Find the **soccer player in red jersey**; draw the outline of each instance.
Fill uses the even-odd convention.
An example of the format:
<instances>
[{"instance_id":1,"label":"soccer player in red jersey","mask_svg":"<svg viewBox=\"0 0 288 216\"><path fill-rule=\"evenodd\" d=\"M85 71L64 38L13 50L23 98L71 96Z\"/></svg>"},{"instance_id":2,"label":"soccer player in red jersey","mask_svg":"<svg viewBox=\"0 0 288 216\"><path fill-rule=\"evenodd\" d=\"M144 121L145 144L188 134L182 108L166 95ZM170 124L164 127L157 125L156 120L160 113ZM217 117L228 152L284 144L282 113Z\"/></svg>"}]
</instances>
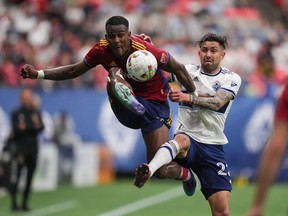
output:
<instances>
[{"instance_id":1,"label":"soccer player in red jersey","mask_svg":"<svg viewBox=\"0 0 288 216\"><path fill-rule=\"evenodd\" d=\"M283 159L288 139L288 81L284 87L280 97L279 97L276 108L274 118L274 124L272 133L268 142L262 155L258 172L258 176L256 184L256 189L251 208L247 215L250 216L260 216L264 215L264 206L268 191L274 180L279 170L281 163Z\"/></svg>"},{"instance_id":2,"label":"soccer player in red jersey","mask_svg":"<svg viewBox=\"0 0 288 216\"><path fill-rule=\"evenodd\" d=\"M129 30L129 24L127 19L121 16L113 16L107 20L105 27L106 29L105 39L101 40L91 48L82 61L72 64L49 69L36 70L33 66L26 64L21 70L21 75L23 78L57 80L63 80L75 78L83 74L92 68L100 64L108 71L107 86L107 90L111 107L117 118L122 124L130 128L137 129L141 129L146 146L148 163L152 159L155 153L162 144L169 140L169 129L171 125L171 114L167 96L170 89L168 81L163 70L174 74L182 85L186 88L187 92L193 93L195 90L195 86L184 65L175 60L169 53L138 37L132 36ZM136 82L127 76L126 62L130 54L137 50L148 50L156 57L158 65L158 69L155 75L149 81L143 82ZM160 178L167 178L171 171L179 170L179 168L175 169L176 163L172 162L173 163L158 170L155 175ZM189 171L182 166L178 179L183 180Z\"/></svg>"}]
</instances>

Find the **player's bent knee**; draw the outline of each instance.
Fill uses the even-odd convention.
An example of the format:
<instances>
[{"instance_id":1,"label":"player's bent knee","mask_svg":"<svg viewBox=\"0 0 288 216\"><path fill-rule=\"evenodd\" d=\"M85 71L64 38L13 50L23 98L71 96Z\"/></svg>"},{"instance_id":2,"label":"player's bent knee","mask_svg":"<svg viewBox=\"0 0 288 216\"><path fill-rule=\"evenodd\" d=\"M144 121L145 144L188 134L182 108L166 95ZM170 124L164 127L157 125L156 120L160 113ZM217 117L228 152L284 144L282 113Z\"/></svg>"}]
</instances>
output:
<instances>
[{"instance_id":1,"label":"player's bent knee","mask_svg":"<svg viewBox=\"0 0 288 216\"><path fill-rule=\"evenodd\" d=\"M178 144L180 148L180 152L184 153L183 152L183 151L188 150L190 145L190 138L185 134L177 134L174 138L174 139Z\"/></svg>"},{"instance_id":2,"label":"player's bent knee","mask_svg":"<svg viewBox=\"0 0 288 216\"><path fill-rule=\"evenodd\" d=\"M174 138L174 140L178 142L180 146L181 145L188 145L186 144L190 143L190 139L189 139L188 135L184 134L177 134Z\"/></svg>"}]
</instances>

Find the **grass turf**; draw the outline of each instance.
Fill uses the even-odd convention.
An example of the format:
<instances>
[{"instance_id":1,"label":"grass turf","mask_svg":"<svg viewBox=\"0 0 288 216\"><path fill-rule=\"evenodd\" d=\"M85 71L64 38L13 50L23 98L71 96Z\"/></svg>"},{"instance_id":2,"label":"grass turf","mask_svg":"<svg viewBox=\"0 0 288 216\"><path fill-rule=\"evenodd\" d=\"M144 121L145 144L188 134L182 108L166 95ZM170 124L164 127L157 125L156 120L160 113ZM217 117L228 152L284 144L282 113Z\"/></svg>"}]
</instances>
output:
<instances>
[{"instance_id":1,"label":"grass turf","mask_svg":"<svg viewBox=\"0 0 288 216\"><path fill-rule=\"evenodd\" d=\"M181 183L175 181L151 179L143 188L139 189L132 185L132 178L126 178L124 179L119 179L113 184L98 185L93 187L77 188L70 185L61 185L56 191L48 192L33 192L31 197L30 204L33 211L26 213L19 212L15 213L10 212L10 201L8 196L0 198L0 216L7 216L21 215L30 216L47 216L51 215L56 216L118 216L122 215L133 216L162 215L168 216L183 215L188 215L207 216L211 215L209 205L200 191L198 186L194 196L188 198L182 190ZM277 184L270 190L266 205L266 216L288 216L287 184ZM254 190L254 185L240 186L233 185L233 189L230 202L230 211L232 216L244 216L250 206L251 201Z\"/></svg>"}]
</instances>

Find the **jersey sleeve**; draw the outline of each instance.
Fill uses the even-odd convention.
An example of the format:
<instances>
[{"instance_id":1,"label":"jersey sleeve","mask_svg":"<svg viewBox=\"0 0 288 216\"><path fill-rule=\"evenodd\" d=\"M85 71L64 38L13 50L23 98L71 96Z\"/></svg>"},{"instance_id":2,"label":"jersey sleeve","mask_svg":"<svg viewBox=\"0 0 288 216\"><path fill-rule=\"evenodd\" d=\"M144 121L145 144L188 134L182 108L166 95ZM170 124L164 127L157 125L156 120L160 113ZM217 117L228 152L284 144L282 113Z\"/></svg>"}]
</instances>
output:
<instances>
[{"instance_id":1,"label":"jersey sleeve","mask_svg":"<svg viewBox=\"0 0 288 216\"><path fill-rule=\"evenodd\" d=\"M193 76L194 78L193 74L196 70L197 71L198 68L197 65L193 64L186 64L185 67L188 72L188 73L193 80ZM174 74L172 72L171 77L170 83L171 82L175 82L178 86L183 87L182 85Z\"/></svg>"},{"instance_id":2,"label":"jersey sleeve","mask_svg":"<svg viewBox=\"0 0 288 216\"><path fill-rule=\"evenodd\" d=\"M230 92L234 97L235 98L240 88L241 84L241 78L237 73L231 72L231 74L223 84L222 83L221 89L223 89Z\"/></svg>"},{"instance_id":3,"label":"jersey sleeve","mask_svg":"<svg viewBox=\"0 0 288 216\"><path fill-rule=\"evenodd\" d=\"M100 60L101 60L103 55L102 54L102 48L98 45L100 44L97 44L93 46L88 52L84 58L83 61L87 66L93 68L91 67L96 67L99 63L100 65Z\"/></svg>"}]
</instances>

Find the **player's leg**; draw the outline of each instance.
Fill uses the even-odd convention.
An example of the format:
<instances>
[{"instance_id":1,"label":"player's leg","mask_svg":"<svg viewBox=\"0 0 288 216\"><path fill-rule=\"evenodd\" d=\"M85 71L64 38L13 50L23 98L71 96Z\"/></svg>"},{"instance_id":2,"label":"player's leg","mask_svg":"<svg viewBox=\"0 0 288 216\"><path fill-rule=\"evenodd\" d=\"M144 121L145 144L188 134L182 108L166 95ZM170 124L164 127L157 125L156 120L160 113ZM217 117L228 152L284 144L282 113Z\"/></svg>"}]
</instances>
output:
<instances>
[{"instance_id":1,"label":"player's leg","mask_svg":"<svg viewBox=\"0 0 288 216\"><path fill-rule=\"evenodd\" d=\"M180 165L174 161L170 162L171 160L178 159L187 159L191 144L189 136L185 134L177 134L174 139L167 142L162 145L156 153L153 159L149 162L149 167L151 170L152 175L154 170L157 170L155 176L159 178L169 178L182 181L184 191L187 196L191 196L195 193L196 185L196 181L193 174L192 170L187 168L188 164L186 167ZM191 151L193 155L195 151ZM163 166L162 164L168 164Z\"/></svg>"},{"instance_id":2,"label":"player's leg","mask_svg":"<svg viewBox=\"0 0 288 216\"><path fill-rule=\"evenodd\" d=\"M195 172L198 176L201 183L201 190L203 194L208 201L212 211L212 215L219 216L224 216L229 215L229 207L230 193L232 189L230 173L228 169L227 163L225 159L225 154L224 149L222 145L214 145L204 144L198 143L199 154L198 156L203 159L198 161L194 168Z\"/></svg>"},{"instance_id":3,"label":"player's leg","mask_svg":"<svg viewBox=\"0 0 288 216\"><path fill-rule=\"evenodd\" d=\"M230 191L220 191L211 195L208 199L208 200L211 210L213 216L229 216L229 206L228 206L230 198Z\"/></svg>"},{"instance_id":4,"label":"player's leg","mask_svg":"<svg viewBox=\"0 0 288 216\"><path fill-rule=\"evenodd\" d=\"M138 115L142 115L145 111L145 107L137 100L132 89L132 88L129 83L125 81L123 74L123 71L119 68L115 67L110 69L109 72L107 80L108 81L107 86L109 90L111 94L112 92L125 107L133 112Z\"/></svg>"},{"instance_id":5,"label":"player's leg","mask_svg":"<svg viewBox=\"0 0 288 216\"><path fill-rule=\"evenodd\" d=\"M36 166L37 160L37 154L33 154L35 155L31 155L26 158L27 171L26 180L25 188L23 192L22 209L22 210L27 211L31 210L30 209L28 204L29 198L31 192L31 188L32 182L33 177Z\"/></svg>"},{"instance_id":6,"label":"player's leg","mask_svg":"<svg viewBox=\"0 0 288 216\"><path fill-rule=\"evenodd\" d=\"M134 129L140 129L140 116L131 111L122 105L122 104L116 96L108 89L109 87L107 86L107 91L110 104L111 108L117 119L121 124L129 128Z\"/></svg>"},{"instance_id":7,"label":"player's leg","mask_svg":"<svg viewBox=\"0 0 288 216\"><path fill-rule=\"evenodd\" d=\"M24 160L24 156L18 154L14 156L11 167L11 183L10 187L11 199L11 210L14 211L18 211L19 209L19 207L17 201L18 187L22 169L23 168Z\"/></svg>"},{"instance_id":8,"label":"player's leg","mask_svg":"<svg viewBox=\"0 0 288 216\"><path fill-rule=\"evenodd\" d=\"M146 147L147 159L149 163L161 145L166 142L169 138L169 130L172 120L172 118L168 101L162 102L154 102L148 101L142 98L139 98L140 102L144 105L146 109L145 113L141 117L141 129ZM138 187L142 187L145 183L151 176L149 173L149 170L146 164L142 164L136 169L135 174L134 185ZM175 172L180 173L176 166L176 170Z\"/></svg>"},{"instance_id":9,"label":"player's leg","mask_svg":"<svg viewBox=\"0 0 288 216\"><path fill-rule=\"evenodd\" d=\"M178 134L174 139L164 143L159 148L155 154L155 148L157 148L154 141L156 136L161 138L161 134L158 134L158 132L163 133L160 129L154 131L150 134L144 136L145 142L147 147L148 161L150 160L151 156L153 157L149 163L150 164L143 164L138 167L136 171L135 185L138 187L142 187L149 178L155 173L155 176L161 179L172 179L181 180L183 183L183 187L185 192L188 196L192 196L194 194L196 187L196 181L193 175L192 171L184 167L173 161L176 157L185 158L189 149L190 144L190 140L188 136L183 134ZM165 138L161 141L165 140Z\"/></svg>"},{"instance_id":10,"label":"player's leg","mask_svg":"<svg viewBox=\"0 0 288 216\"><path fill-rule=\"evenodd\" d=\"M145 113L141 119L141 128L144 139L146 145L147 155L147 161L150 162L153 158L155 154L162 145L168 145L167 141L169 140L169 130L171 123L171 115L169 105L169 103L164 102L155 104L148 101L141 100L140 102L145 105L146 109ZM151 176L155 171L155 176L159 178L166 179L177 179L181 180L185 179L189 176L189 172L187 168L182 167L176 163L172 161L173 157L171 157L168 149L164 149L163 154L161 153L157 167L151 172L147 164L142 164L136 169L135 174L134 184L138 187L142 187L145 183ZM175 156L178 154L177 152L173 155ZM167 153L169 156L166 157Z\"/></svg>"},{"instance_id":11,"label":"player's leg","mask_svg":"<svg viewBox=\"0 0 288 216\"><path fill-rule=\"evenodd\" d=\"M187 154L190 145L190 141L188 136L183 134L179 134L174 137L174 139L167 141L163 143L163 139L156 143L160 143L162 141L163 144L159 146L155 154L155 148L149 155L149 151L148 154L149 158L148 159L149 163L149 167L151 171L151 175L153 175L156 171L156 175L160 178L175 178L178 176L166 176L170 174L166 174L167 170L163 169L161 171L160 167L173 161L176 157L179 158L185 158ZM148 146L150 144L148 143L153 143L154 137L155 136L158 136L158 131L154 131L157 133L154 135L153 133L148 135L144 138ZM150 145L147 149L153 149ZM171 163L171 166L174 167L173 163ZM179 174L180 170L178 170ZM152 157L151 156L154 158L150 159ZM155 143L154 146L156 146Z\"/></svg>"},{"instance_id":12,"label":"player's leg","mask_svg":"<svg viewBox=\"0 0 288 216\"><path fill-rule=\"evenodd\" d=\"M144 141L146 146L147 158L148 163L153 157L161 145L167 141L169 136L169 130L167 126L163 124L162 125L162 126L146 134L144 134ZM152 173L151 172L148 165L146 164L142 164L136 169L135 174L134 185L140 188L143 187L146 182L152 175L156 170ZM177 166L176 168L176 172L180 172L178 171L177 170ZM174 175L177 176L177 174Z\"/></svg>"}]
</instances>

